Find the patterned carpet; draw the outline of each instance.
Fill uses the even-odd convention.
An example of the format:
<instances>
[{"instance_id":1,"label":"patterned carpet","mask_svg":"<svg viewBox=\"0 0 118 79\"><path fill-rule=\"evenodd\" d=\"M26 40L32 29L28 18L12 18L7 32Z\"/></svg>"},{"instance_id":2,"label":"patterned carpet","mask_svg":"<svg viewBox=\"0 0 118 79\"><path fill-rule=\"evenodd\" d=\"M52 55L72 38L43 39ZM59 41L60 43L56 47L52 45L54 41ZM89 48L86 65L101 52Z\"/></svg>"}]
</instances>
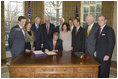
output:
<instances>
[{"instance_id":1,"label":"patterned carpet","mask_svg":"<svg viewBox=\"0 0 118 79\"><path fill-rule=\"evenodd\" d=\"M117 66L116 62L112 62L111 64L110 73L110 78L117 78ZM1 78L9 78L9 70L7 65L2 63L1 70ZM7 61L11 61L11 58L10 58L8 59L7 60Z\"/></svg>"}]
</instances>

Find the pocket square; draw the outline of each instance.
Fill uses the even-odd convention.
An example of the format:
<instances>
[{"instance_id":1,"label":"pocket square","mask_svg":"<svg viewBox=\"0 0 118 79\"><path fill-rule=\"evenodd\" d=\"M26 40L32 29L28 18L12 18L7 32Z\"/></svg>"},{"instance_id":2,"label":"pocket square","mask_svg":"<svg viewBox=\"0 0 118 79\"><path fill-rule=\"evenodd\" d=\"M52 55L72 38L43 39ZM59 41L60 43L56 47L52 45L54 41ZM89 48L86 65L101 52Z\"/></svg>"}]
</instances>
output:
<instances>
[{"instance_id":1,"label":"pocket square","mask_svg":"<svg viewBox=\"0 0 118 79\"><path fill-rule=\"evenodd\" d=\"M105 34L102 34L102 36L105 36Z\"/></svg>"}]
</instances>

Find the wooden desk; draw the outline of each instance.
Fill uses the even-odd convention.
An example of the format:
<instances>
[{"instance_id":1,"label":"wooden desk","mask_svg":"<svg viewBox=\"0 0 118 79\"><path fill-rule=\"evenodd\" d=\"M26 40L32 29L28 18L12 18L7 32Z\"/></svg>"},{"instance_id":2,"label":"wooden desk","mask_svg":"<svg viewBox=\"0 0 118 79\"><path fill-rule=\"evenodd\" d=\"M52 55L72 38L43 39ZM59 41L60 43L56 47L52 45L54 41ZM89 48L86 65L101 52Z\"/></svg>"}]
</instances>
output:
<instances>
[{"instance_id":1,"label":"wooden desk","mask_svg":"<svg viewBox=\"0 0 118 79\"><path fill-rule=\"evenodd\" d=\"M84 61L80 62L77 57L78 56L76 56L70 52L58 52L58 55L56 56L44 56L36 58L37 57L35 57L31 54L25 54L24 52L22 53L17 57L13 60L9 66L10 77L15 78L13 77L18 78L22 78L20 77L27 78L47 78L45 77L51 78L49 77L53 78L57 78L55 77L62 78L94 78L98 77L98 68L100 64L98 63L90 57L88 56L86 61Z\"/></svg>"}]
</instances>

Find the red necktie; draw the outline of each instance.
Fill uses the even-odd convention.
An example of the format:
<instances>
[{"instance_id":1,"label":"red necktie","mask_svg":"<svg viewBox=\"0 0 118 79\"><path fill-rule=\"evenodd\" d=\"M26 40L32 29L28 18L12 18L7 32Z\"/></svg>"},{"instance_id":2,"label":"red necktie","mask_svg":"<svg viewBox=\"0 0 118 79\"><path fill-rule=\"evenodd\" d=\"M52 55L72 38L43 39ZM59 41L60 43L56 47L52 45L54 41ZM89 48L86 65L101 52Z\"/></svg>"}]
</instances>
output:
<instances>
[{"instance_id":1,"label":"red necktie","mask_svg":"<svg viewBox=\"0 0 118 79\"><path fill-rule=\"evenodd\" d=\"M47 35L49 32L49 27L47 23Z\"/></svg>"},{"instance_id":2,"label":"red necktie","mask_svg":"<svg viewBox=\"0 0 118 79\"><path fill-rule=\"evenodd\" d=\"M77 27L75 30L75 36L77 36Z\"/></svg>"},{"instance_id":3,"label":"red necktie","mask_svg":"<svg viewBox=\"0 0 118 79\"><path fill-rule=\"evenodd\" d=\"M99 28L99 33L97 39L98 41L101 33L101 28Z\"/></svg>"}]
</instances>

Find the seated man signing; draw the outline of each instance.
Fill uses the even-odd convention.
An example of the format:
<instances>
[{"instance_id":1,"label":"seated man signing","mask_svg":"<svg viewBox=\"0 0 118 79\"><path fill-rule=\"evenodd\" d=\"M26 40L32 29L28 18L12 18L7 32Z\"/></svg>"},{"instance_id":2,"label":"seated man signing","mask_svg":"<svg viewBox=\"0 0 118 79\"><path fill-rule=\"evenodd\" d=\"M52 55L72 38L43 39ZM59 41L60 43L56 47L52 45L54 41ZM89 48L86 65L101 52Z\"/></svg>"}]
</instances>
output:
<instances>
[{"instance_id":1,"label":"seated man signing","mask_svg":"<svg viewBox=\"0 0 118 79\"><path fill-rule=\"evenodd\" d=\"M53 35L53 39L49 40L46 46L45 52L53 51L54 52L63 51L62 41L63 40L59 39L59 35L58 32L55 32Z\"/></svg>"}]
</instances>

